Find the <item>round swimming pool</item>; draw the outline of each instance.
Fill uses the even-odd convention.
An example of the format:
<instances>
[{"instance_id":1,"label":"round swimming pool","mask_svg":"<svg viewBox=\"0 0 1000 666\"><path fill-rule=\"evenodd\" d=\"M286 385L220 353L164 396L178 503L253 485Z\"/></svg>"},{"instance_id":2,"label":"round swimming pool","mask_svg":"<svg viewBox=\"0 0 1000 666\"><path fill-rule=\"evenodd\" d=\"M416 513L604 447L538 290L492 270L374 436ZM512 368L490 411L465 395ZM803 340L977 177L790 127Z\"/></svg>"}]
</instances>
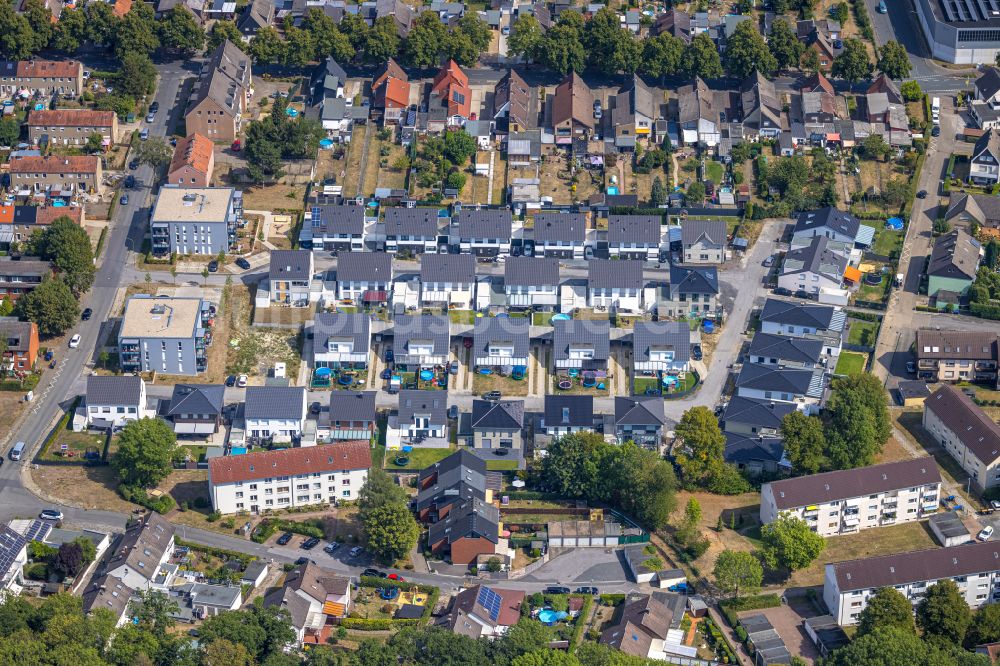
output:
<instances>
[{"instance_id":1,"label":"round swimming pool","mask_svg":"<svg viewBox=\"0 0 1000 666\"><path fill-rule=\"evenodd\" d=\"M544 609L539 612L538 616L538 620L544 624L551 625L564 618L569 614L564 611L556 611L549 609Z\"/></svg>"},{"instance_id":2,"label":"round swimming pool","mask_svg":"<svg viewBox=\"0 0 1000 666\"><path fill-rule=\"evenodd\" d=\"M419 374L419 378L424 381L431 381L434 377L434 373L430 370L421 370Z\"/></svg>"}]
</instances>

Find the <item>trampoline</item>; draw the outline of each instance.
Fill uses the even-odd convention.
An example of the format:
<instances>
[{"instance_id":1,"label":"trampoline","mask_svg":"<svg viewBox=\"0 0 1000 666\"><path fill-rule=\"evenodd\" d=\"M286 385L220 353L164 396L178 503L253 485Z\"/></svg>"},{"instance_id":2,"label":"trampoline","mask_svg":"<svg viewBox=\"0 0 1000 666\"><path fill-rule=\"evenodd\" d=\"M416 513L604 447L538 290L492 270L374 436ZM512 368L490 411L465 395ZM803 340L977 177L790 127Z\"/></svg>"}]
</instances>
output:
<instances>
[{"instance_id":1,"label":"trampoline","mask_svg":"<svg viewBox=\"0 0 1000 666\"><path fill-rule=\"evenodd\" d=\"M342 375L338 377L337 383L342 386L350 386L354 380L353 376L347 375Z\"/></svg>"},{"instance_id":2,"label":"trampoline","mask_svg":"<svg viewBox=\"0 0 1000 666\"><path fill-rule=\"evenodd\" d=\"M401 467L405 467L409 462L409 456L398 456L394 458L393 463L397 466Z\"/></svg>"},{"instance_id":3,"label":"trampoline","mask_svg":"<svg viewBox=\"0 0 1000 666\"><path fill-rule=\"evenodd\" d=\"M334 142L330 139L326 138L328 139L322 139L319 143L320 147L323 148L331 148Z\"/></svg>"},{"instance_id":4,"label":"trampoline","mask_svg":"<svg viewBox=\"0 0 1000 666\"><path fill-rule=\"evenodd\" d=\"M519 381L524 379L526 372L526 366L514 366L511 373L511 378Z\"/></svg>"},{"instance_id":5,"label":"trampoline","mask_svg":"<svg viewBox=\"0 0 1000 666\"><path fill-rule=\"evenodd\" d=\"M556 611L549 609L544 609L539 612L538 617L539 621L548 626L552 626L556 622L563 619L568 616L568 613L564 611Z\"/></svg>"},{"instance_id":6,"label":"trampoline","mask_svg":"<svg viewBox=\"0 0 1000 666\"><path fill-rule=\"evenodd\" d=\"M582 378L582 387L588 388L596 386L597 382L596 376L591 374L585 374Z\"/></svg>"},{"instance_id":7,"label":"trampoline","mask_svg":"<svg viewBox=\"0 0 1000 666\"><path fill-rule=\"evenodd\" d=\"M388 587L384 588L379 588L378 591L380 598L387 601L396 599L399 596L400 592L399 588L393 587Z\"/></svg>"},{"instance_id":8,"label":"trampoline","mask_svg":"<svg viewBox=\"0 0 1000 666\"><path fill-rule=\"evenodd\" d=\"M882 274L875 272L870 272L865 274L864 278L864 282L868 285L873 286L879 286L882 282Z\"/></svg>"},{"instance_id":9,"label":"trampoline","mask_svg":"<svg viewBox=\"0 0 1000 666\"><path fill-rule=\"evenodd\" d=\"M565 380L558 382L557 387L561 390L568 390L572 388L572 384L569 380Z\"/></svg>"},{"instance_id":10,"label":"trampoline","mask_svg":"<svg viewBox=\"0 0 1000 666\"><path fill-rule=\"evenodd\" d=\"M568 375L572 378L577 377L579 374L579 370L575 368L572 368L568 370Z\"/></svg>"},{"instance_id":11,"label":"trampoline","mask_svg":"<svg viewBox=\"0 0 1000 666\"><path fill-rule=\"evenodd\" d=\"M434 375L433 371L429 370L421 370L419 374L419 378L424 381L430 381L434 379Z\"/></svg>"}]
</instances>

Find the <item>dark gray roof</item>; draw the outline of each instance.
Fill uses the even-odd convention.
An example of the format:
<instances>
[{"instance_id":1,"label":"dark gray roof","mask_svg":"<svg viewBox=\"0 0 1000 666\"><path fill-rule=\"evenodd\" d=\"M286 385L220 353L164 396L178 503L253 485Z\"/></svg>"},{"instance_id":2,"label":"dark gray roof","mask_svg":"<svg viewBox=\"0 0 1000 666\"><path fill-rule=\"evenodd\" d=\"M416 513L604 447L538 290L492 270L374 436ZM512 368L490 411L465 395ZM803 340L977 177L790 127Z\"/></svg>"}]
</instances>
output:
<instances>
[{"instance_id":1,"label":"dark gray roof","mask_svg":"<svg viewBox=\"0 0 1000 666\"><path fill-rule=\"evenodd\" d=\"M420 275L422 283L471 283L475 281L475 257L470 254L422 254L420 261L421 268Z\"/></svg>"},{"instance_id":2,"label":"dark gray roof","mask_svg":"<svg viewBox=\"0 0 1000 666\"><path fill-rule=\"evenodd\" d=\"M826 207L818 210L801 212L797 219L793 233L823 228L827 228L838 233L846 235L854 239L857 235L860 224L859 219L850 213L831 207Z\"/></svg>"},{"instance_id":3,"label":"dark gray roof","mask_svg":"<svg viewBox=\"0 0 1000 666\"><path fill-rule=\"evenodd\" d=\"M353 338L354 349L356 353L360 350L368 350L370 346L370 318L364 314L334 313L321 312L316 315L313 330L313 350L314 356L326 352L329 338Z\"/></svg>"},{"instance_id":4,"label":"dark gray roof","mask_svg":"<svg viewBox=\"0 0 1000 666\"><path fill-rule=\"evenodd\" d=\"M158 573L157 565L171 544L175 533L175 527L159 514L152 512L128 527L115 545L111 555L105 564L104 571L113 571L122 566L127 566L148 580L152 580Z\"/></svg>"},{"instance_id":5,"label":"dark gray roof","mask_svg":"<svg viewBox=\"0 0 1000 666\"><path fill-rule=\"evenodd\" d=\"M586 236L586 216L581 213L539 213L534 216L534 238L535 242L554 241L568 241L583 243Z\"/></svg>"},{"instance_id":6,"label":"dark gray roof","mask_svg":"<svg viewBox=\"0 0 1000 666\"><path fill-rule=\"evenodd\" d=\"M311 221L305 224L309 224L314 235L325 233L358 235L364 233L364 207L355 205L340 205L324 204L311 206Z\"/></svg>"},{"instance_id":7,"label":"dark gray roof","mask_svg":"<svg viewBox=\"0 0 1000 666\"><path fill-rule=\"evenodd\" d=\"M425 340L429 339L433 341L434 355L447 355L450 338L450 329L448 317L437 315L401 315L394 318L393 328L393 349L396 356L409 354L408 346L409 340Z\"/></svg>"},{"instance_id":8,"label":"dark gray roof","mask_svg":"<svg viewBox=\"0 0 1000 666\"><path fill-rule=\"evenodd\" d=\"M615 397L615 425L662 425L666 422L664 402L660 397Z\"/></svg>"},{"instance_id":9,"label":"dark gray roof","mask_svg":"<svg viewBox=\"0 0 1000 666\"><path fill-rule=\"evenodd\" d=\"M949 221L961 214L966 214L977 220L983 226L997 227L1000 222L1000 200L997 196L960 193L952 192L950 198L949 207L944 218Z\"/></svg>"},{"instance_id":10,"label":"dark gray roof","mask_svg":"<svg viewBox=\"0 0 1000 666\"><path fill-rule=\"evenodd\" d=\"M727 241L727 227L726 222L719 220L687 220L682 225L681 233L682 245L686 247L699 242L703 242L710 245L725 245Z\"/></svg>"},{"instance_id":11,"label":"dark gray roof","mask_svg":"<svg viewBox=\"0 0 1000 666\"><path fill-rule=\"evenodd\" d=\"M92 375L87 377L87 405L139 405L141 399L142 379L136 376L104 376Z\"/></svg>"},{"instance_id":12,"label":"dark gray roof","mask_svg":"<svg viewBox=\"0 0 1000 666\"><path fill-rule=\"evenodd\" d=\"M415 414L429 414L429 423L434 424L442 424L447 422L447 391L405 389L399 392L398 405L399 422L408 423L412 421Z\"/></svg>"},{"instance_id":13,"label":"dark gray roof","mask_svg":"<svg viewBox=\"0 0 1000 666\"><path fill-rule=\"evenodd\" d=\"M84 612L89 614L99 609L109 610L115 618L119 618L124 614L135 591L127 586L119 579L106 574L92 579L82 595Z\"/></svg>"},{"instance_id":14,"label":"dark gray roof","mask_svg":"<svg viewBox=\"0 0 1000 666\"><path fill-rule=\"evenodd\" d=\"M245 418L250 419L278 419L301 420L305 415L305 388L301 387L271 386L255 386L246 388L245 403Z\"/></svg>"},{"instance_id":15,"label":"dark gray roof","mask_svg":"<svg viewBox=\"0 0 1000 666\"><path fill-rule=\"evenodd\" d=\"M729 432L725 433L726 441L724 451L724 461L733 464L744 464L756 462L770 462L779 463L784 455L783 439L775 436L751 436Z\"/></svg>"},{"instance_id":16,"label":"dark gray roof","mask_svg":"<svg viewBox=\"0 0 1000 666\"><path fill-rule=\"evenodd\" d=\"M435 544L445 540L451 543L463 538L484 538L496 544L499 538L499 509L478 498L461 501L458 505L451 508L444 519L430 525L428 531L427 540L429 544Z\"/></svg>"},{"instance_id":17,"label":"dark gray roof","mask_svg":"<svg viewBox=\"0 0 1000 666\"><path fill-rule=\"evenodd\" d=\"M6 351L13 352L29 352L33 322L21 322L12 317L0 317L0 339L6 340Z\"/></svg>"},{"instance_id":18,"label":"dark gray roof","mask_svg":"<svg viewBox=\"0 0 1000 666\"><path fill-rule=\"evenodd\" d=\"M759 390L786 393L790 393L794 395L809 395L813 397L820 397L822 393L822 384L817 390L811 390L813 375L817 372L822 374L822 370L787 368L751 363L745 363L736 380L736 388L747 388Z\"/></svg>"},{"instance_id":19,"label":"dark gray roof","mask_svg":"<svg viewBox=\"0 0 1000 666\"><path fill-rule=\"evenodd\" d=\"M983 99L990 99L1000 91L1000 71L996 67L988 66L980 77L975 82L975 87Z\"/></svg>"},{"instance_id":20,"label":"dark gray roof","mask_svg":"<svg viewBox=\"0 0 1000 666\"><path fill-rule=\"evenodd\" d=\"M484 317L476 320L474 327L474 335L473 356L489 356L489 345L494 342L513 342L513 357L528 357L530 341L529 331L530 321L526 318L508 318Z\"/></svg>"},{"instance_id":21,"label":"dark gray roof","mask_svg":"<svg viewBox=\"0 0 1000 666\"><path fill-rule=\"evenodd\" d=\"M610 322L605 320L570 320L553 322L554 356L556 360L564 360L569 358L569 347L571 343L590 343L594 347L594 360L605 360L609 357L610 341Z\"/></svg>"},{"instance_id":22,"label":"dark gray roof","mask_svg":"<svg viewBox=\"0 0 1000 666\"><path fill-rule=\"evenodd\" d=\"M588 286L592 289L641 289L643 285L643 268L644 262L640 260L626 260L592 259L588 263Z\"/></svg>"},{"instance_id":23,"label":"dark gray roof","mask_svg":"<svg viewBox=\"0 0 1000 666\"><path fill-rule=\"evenodd\" d=\"M350 252L339 254L337 261L336 278L338 282L376 282L389 283L392 279L392 257L386 252Z\"/></svg>"},{"instance_id":24,"label":"dark gray roof","mask_svg":"<svg viewBox=\"0 0 1000 666\"><path fill-rule=\"evenodd\" d=\"M800 303L769 298L765 302L761 315L761 321L779 323L777 324L814 328L818 330L828 330L833 322L836 309L832 306L804 303Z\"/></svg>"},{"instance_id":25,"label":"dark gray roof","mask_svg":"<svg viewBox=\"0 0 1000 666\"><path fill-rule=\"evenodd\" d=\"M949 384L942 384L941 388L925 399L924 409L932 412L968 449L977 458L985 465L992 465L1000 456L1000 426L996 423L964 393Z\"/></svg>"},{"instance_id":26,"label":"dark gray roof","mask_svg":"<svg viewBox=\"0 0 1000 666\"><path fill-rule=\"evenodd\" d=\"M311 278L312 254L311 250L272 250L270 256L269 279L274 280L307 280Z\"/></svg>"},{"instance_id":27,"label":"dark gray roof","mask_svg":"<svg viewBox=\"0 0 1000 666\"><path fill-rule=\"evenodd\" d=\"M608 243L635 243L643 245L660 245L662 230L661 224L663 217L655 215L610 215L608 219Z\"/></svg>"},{"instance_id":28,"label":"dark gray roof","mask_svg":"<svg viewBox=\"0 0 1000 666\"><path fill-rule=\"evenodd\" d=\"M732 423L748 424L759 428L780 429L783 420L786 415L797 410L792 403L775 402L759 399L748 398L734 395L728 403L722 418L723 422L727 427Z\"/></svg>"},{"instance_id":29,"label":"dark gray roof","mask_svg":"<svg viewBox=\"0 0 1000 666\"><path fill-rule=\"evenodd\" d=\"M828 564L832 569L840 592L873 589L924 581L933 581L996 571L1000 553L1000 543L993 541L914 551Z\"/></svg>"},{"instance_id":30,"label":"dark gray roof","mask_svg":"<svg viewBox=\"0 0 1000 666\"><path fill-rule=\"evenodd\" d=\"M459 237L463 239L496 239L507 240L511 238L512 217L510 210L502 209L498 210L480 210L462 211L452 223L457 225Z\"/></svg>"},{"instance_id":31,"label":"dark gray roof","mask_svg":"<svg viewBox=\"0 0 1000 666\"><path fill-rule=\"evenodd\" d=\"M376 391L331 391L329 405L331 423L338 421L374 421L376 417Z\"/></svg>"},{"instance_id":32,"label":"dark gray roof","mask_svg":"<svg viewBox=\"0 0 1000 666\"><path fill-rule=\"evenodd\" d=\"M432 505L443 506L458 499L485 498L487 470L485 461L466 449L460 450L419 471L417 484L418 492L414 508L421 510Z\"/></svg>"},{"instance_id":33,"label":"dark gray roof","mask_svg":"<svg viewBox=\"0 0 1000 666\"><path fill-rule=\"evenodd\" d=\"M574 427L592 427L594 422L594 415L593 396L587 395L564 395L546 394L544 402L544 422L547 427L569 426Z\"/></svg>"},{"instance_id":34,"label":"dark gray roof","mask_svg":"<svg viewBox=\"0 0 1000 666\"><path fill-rule=\"evenodd\" d=\"M633 331L633 353L636 361L649 361L651 347L672 347L674 351L674 360L680 362L687 362L690 358L690 329L687 322L650 322L640 321L635 324Z\"/></svg>"},{"instance_id":35,"label":"dark gray roof","mask_svg":"<svg viewBox=\"0 0 1000 666\"><path fill-rule=\"evenodd\" d=\"M505 264L505 285L510 286L554 286L560 284L559 259L552 257L535 257L509 257Z\"/></svg>"},{"instance_id":36,"label":"dark gray roof","mask_svg":"<svg viewBox=\"0 0 1000 666\"><path fill-rule=\"evenodd\" d=\"M200 385L178 384L174 386L171 399L166 412L166 416L171 416L191 414L206 415L220 415L223 408L225 387L221 385Z\"/></svg>"},{"instance_id":37,"label":"dark gray roof","mask_svg":"<svg viewBox=\"0 0 1000 666\"><path fill-rule=\"evenodd\" d=\"M932 249L927 270L927 276L947 278L974 280L979 263L981 246L979 242L963 231L957 230L937 238Z\"/></svg>"},{"instance_id":38,"label":"dark gray roof","mask_svg":"<svg viewBox=\"0 0 1000 666\"><path fill-rule=\"evenodd\" d=\"M716 267L687 266L673 263L670 269L670 287L672 293L719 294L719 289L718 273Z\"/></svg>"},{"instance_id":39,"label":"dark gray roof","mask_svg":"<svg viewBox=\"0 0 1000 666\"><path fill-rule=\"evenodd\" d=\"M438 222L438 208L400 208L387 208L385 216L385 227L387 236L436 237L439 229Z\"/></svg>"},{"instance_id":40,"label":"dark gray roof","mask_svg":"<svg viewBox=\"0 0 1000 666\"><path fill-rule=\"evenodd\" d=\"M520 429L523 425L524 411L524 400L485 401L487 400L473 400L471 424L473 428L480 428L502 430Z\"/></svg>"},{"instance_id":41,"label":"dark gray roof","mask_svg":"<svg viewBox=\"0 0 1000 666\"><path fill-rule=\"evenodd\" d=\"M931 393L929 384L923 380L906 380L898 382L897 389L902 400L914 398L925 398L929 397Z\"/></svg>"},{"instance_id":42,"label":"dark gray roof","mask_svg":"<svg viewBox=\"0 0 1000 666\"><path fill-rule=\"evenodd\" d=\"M799 363L819 363L824 343L820 340L810 339L757 332L751 341L749 352L750 356L760 356Z\"/></svg>"},{"instance_id":43,"label":"dark gray roof","mask_svg":"<svg viewBox=\"0 0 1000 666\"><path fill-rule=\"evenodd\" d=\"M781 272L785 275L805 272L825 276L838 282L843 278L844 272L848 265L848 257L834 250L830 245L830 240L822 235L812 239L808 245L790 250L786 253Z\"/></svg>"}]
</instances>

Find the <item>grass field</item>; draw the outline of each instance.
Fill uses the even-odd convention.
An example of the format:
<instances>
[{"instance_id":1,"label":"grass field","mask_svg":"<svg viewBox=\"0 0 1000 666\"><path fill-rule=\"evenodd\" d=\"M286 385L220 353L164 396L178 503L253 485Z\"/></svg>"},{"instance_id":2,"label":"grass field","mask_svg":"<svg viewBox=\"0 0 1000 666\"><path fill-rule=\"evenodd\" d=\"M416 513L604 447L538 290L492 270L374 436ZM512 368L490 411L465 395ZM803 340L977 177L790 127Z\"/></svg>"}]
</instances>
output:
<instances>
[{"instance_id":1,"label":"grass field","mask_svg":"<svg viewBox=\"0 0 1000 666\"><path fill-rule=\"evenodd\" d=\"M106 439L106 435L84 432L74 432L68 429L62 431L58 436L54 438L49 446L39 457L43 460L85 462L85 453L89 450L96 450L99 459L103 452Z\"/></svg>"},{"instance_id":2,"label":"grass field","mask_svg":"<svg viewBox=\"0 0 1000 666\"><path fill-rule=\"evenodd\" d=\"M441 460L454 452L452 448L415 448L408 453L390 451L386 457L385 468L389 470L418 470L429 466ZM397 465L394 461L397 456L405 456L410 459L406 465Z\"/></svg>"},{"instance_id":3,"label":"grass field","mask_svg":"<svg viewBox=\"0 0 1000 666\"><path fill-rule=\"evenodd\" d=\"M883 256L893 256L893 253L901 251L904 233L885 229L879 229L876 232L871 249L873 253Z\"/></svg>"},{"instance_id":4,"label":"grass field","mask_svg":"<svg viewBox=\"0 0 1000 666\"><path fill-rule=\"evenodd\" d=\"M872 322L854 319L849 319L850 328L848 334L848 343L852 344L868 346L874 346L878 331L879 326L877 322Z\"/></svg>"},{"instance_id":5,"label":"grass field","mask_svg":"<svg viewBox=\"0 0 1000 666\"><path fill-rule=\"evenodd\" d=\"M721 183L724 177L725 169L722 164L713 160L707 160L705 164L705 173L706 179L710 180L717 185Z\"/></svg>"},{"instance_id":6,"label":"grass field","mask_svg":"<svg viewBox=\"0 0 1000 666\"><path fill-rule=\"evenodd\" d=\"M866 356L860 353L843 351L840 355L834 372L839 375L849 375L860 374L863 372L866 360Z\"/></svg>"},{"instance_id":7,"label":"grass field","mask_svg":"<svg viewBox=\"0 0 1000 666\"><path fill-rule=\"evenodd\" d=\"M492 471L509 471L517 469L517 460L490 460L486 462L487 470Z\"/></svg>"}]
</instances>

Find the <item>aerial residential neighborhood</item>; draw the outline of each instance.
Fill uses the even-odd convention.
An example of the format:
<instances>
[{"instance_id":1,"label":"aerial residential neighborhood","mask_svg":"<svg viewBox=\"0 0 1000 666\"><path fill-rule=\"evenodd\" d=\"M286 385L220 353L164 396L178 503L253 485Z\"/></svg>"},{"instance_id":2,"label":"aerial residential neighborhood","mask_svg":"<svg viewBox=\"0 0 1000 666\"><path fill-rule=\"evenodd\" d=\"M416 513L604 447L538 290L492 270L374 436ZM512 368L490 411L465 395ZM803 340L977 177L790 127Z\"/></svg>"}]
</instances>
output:
<instances>
[{"instance_id":1,"label":"aerial residential neighborhood","mask_svg":"<svg viewBox=\"0 0 1000 666\"><path fill-rule=\"evenodd\" d=\"M604 665L989 666L1000 658L1000 420L1000 5L994 0L840 0L706 3L397 0L24 2L0 3L0 535L0 662L15 664L303 666Z\"/></svg>"}]
</instances>

